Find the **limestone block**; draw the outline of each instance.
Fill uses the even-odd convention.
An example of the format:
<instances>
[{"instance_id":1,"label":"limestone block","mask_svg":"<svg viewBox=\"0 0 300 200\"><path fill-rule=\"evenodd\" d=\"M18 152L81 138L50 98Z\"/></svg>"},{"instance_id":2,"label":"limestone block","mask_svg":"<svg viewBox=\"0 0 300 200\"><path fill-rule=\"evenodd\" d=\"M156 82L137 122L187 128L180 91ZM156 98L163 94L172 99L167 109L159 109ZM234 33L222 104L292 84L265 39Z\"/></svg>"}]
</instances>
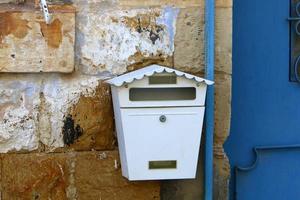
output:
<instances>
[{"instance_id":1,"label":"limestone block","mask_svg":"<svg viewBox=\"0 0 300 200\"><path fill-rule=\"evenodd\" d=\"M65 73L74 71L74 52L75 30L75 10L69 7L56 7L49 10L53 15L52 24L46 25L41 11L22 5L12 7L11 5L0 5L0 72L63 72Z\"/></svg>"},{"instance_id":2,"label":"limestone block","mask_svg":"<svg viewBox=\"0 0 300 200\"><path fill-rule=\"evenodd\" d=\"M218 145L223 149L222 146L225 141L225 140L229 134L230 128L231 106L231 75L230 75L223 73L218 73L217 71L215 79L215 145L219 144Z\"/></svg>"},{"instance_id":3,"label":"limestone block","mask_svg":"<svg viewBox=\"0 0 300 200\"><path fill-rule=\"evenodd\" d=\"M110 87L106 84L100 83L96 89L93 95L88 97L84 96L81 96L76 104L73 105L70 110L69 118L75 121L73 122L82 130L82 134L77 140L69 141L74 143L70 144L70 148L78 150L86 150L95 149L97 150L110 149L114 148L115 139L114 134L114 122L112 102L110 91ZM64 138L67 133L63 130ZM64 127L67 125L66 118Z\"/></svg>"},{"instance_id":4,"label":"limestone block","mask_svg":"<svg viewBox=\"0 0 300 200\"><path fill-rule=\"evenodd\" d=\"M15 4L23 3L26 1L24 0L0 0L0 4L5 3L17 3Z\"/></svg>"},{"instance_id":5,"label":"limestone block","mask_svg":"<svg viewBox=\"0 0 300 200\"><path fill-rule=\"evenodd\" d=\"M119 159L117 150L113 152L89 153L82 153L80 157L77 158L75 174L75 182L77 190L77 194L79 199L90 199L129 200L160 200L160 182L153 182L149 181L145 182L130 182L126 179L121 176L121 172Z\"/></svg>"},{"instance_id":6,"label":"limestone block","mask_svg":"<svg viewBox=\"0 0 300 200\"><path fill-rule=\"evenodd\" d=\"M221 8L232 8L233 4L233 0L216 0L216 7Z\"/></svg>"},{"instance_id":7,"label":"limestone block","mask_svg":"<svg viewBox=\"0 0 300 200\"><path fill-rule=\"evenodd\" d=\"M223 145L229 135L230 131L231 107L231 83L232 79L231 75L232 71L232 10L229 6L228 8L217 8L216 13L216 44L215 51L216 55L215 60L216 69L215 84L215 128L214 151L214 199L227 199L228 197L229 184L230 172L230 165L223 148Z\"/></svg>"},{"instance_id":8,"label":"limestone block","mask_svg":"<svg viewBox=\"0 0 300 200\"><path fill-rule=\"evenodd\" d=\"M128 66L144 62L151 62L148 60L154 60L154 62L163 62L173 55L174 47L174 38L176 30L175 24L179 9L170 7L162 8L147 8L121 9L111 5L112 3L104 2L100 3L84 2L77 0L74 2L78 9L77 22L77 45L76 49L78 66L81 71L86 74L98 74L102 73L113 74L120 74L126 72Z\"/></svg>"},{"instance_id":9,"label":"limestone block","mask_svg":"<svg viewBox=\"0 0 300 200\"><path fill-rule=\"evenodd\" d=\"M175 39L175 43L174 64L176 68L194 73L204 72L205 62L205 53L204 55L205 47L205 40L204 36L205 32L204 19L204 10L196 7L188 8L181 9L178 17L176 26L177 28ZM231 8L217 8L216 15L216 28L215 39L215 69L226 73L231 74L232 46L232 14Z\"/></svg>"},{"instance_id":10,"label":"limestone block","mask_svg":"<svg viewBox=\"0 0 300 200\"><path fill-rule=\"evenodd\" d=\"M227 73L227 74L231 74L232 70L232 9L230 8L217 8L216 14L215 33L215 66L217 71L221 71Z\"/></svg>"},{"instance_id":11,"label":"limestone block","mask_svg":"<svg viewBox=\"0 0 300 200\"><path fill-rule=\"evenodd\" d=\"M214 196L214 200L227 200L229 196L229 189L230 171L230 167L228 159L224 156L222 157L214 157L214 192L213 190Z\"/></svg>"},{"instance_id":12,"label":"limestone block","mask_svg":"<svg viewBox=\"0 0 300 200\"><path fill-rule=\"evenodd\" d=\"M53 154L49 155L45 154L5 154L2 159L2 192L1 192L3 200L14 199L22 199L26 200L35 199L51 199L60 200L67 199L67 195L66 193L70 175L68 169L67 155L59 154Z\"/></svg>"},{"instance_id":13,"label":"limestone block","mask_svg":"<svg viewBox=\"0 0 300 200\"><path fill-rule=\"evenodd\" d=\"M38 148L37 126L36 122L37 122L38 109L37 109L39 102L39 80L35 78L30 79L28 78L18 79L18 76L6 77L4 75L0 75L0 144L0 151L1 153L14 150L16 151L25 150L33 150Z\"/></svg>"},{"instance_id":14,"label":"limestone block","mask_svg":"<svg viewBox=\"0 0 300 200\"><path fill-rule=\"evenodd\" d=\"M174 62L175 68L193 73L198 73L204 70L204 63L205 65L204 58L204 10L197 7L193 7L191 8L187 8L181 9L177 20L176 29L177 29L175 39L175 45Z\"/></svg>"},{"instance_id":15,"label":"limestone block","mask_svg":"<svg viewBox=\"0 0 300 200\"><path fill-rule=\"evenodd\" d=\"M2 178L1 199L5 200L14 199L25 199L23 200L38 199L63 200L67 199L72 200L76 199L85 200L95 199L124 200L160 200L160 186L159 182L130 182L121 176L118 153L117 151L99 152L95 151L93 152L78 152L46 154L44 153L18 154L6 154L1 156L2 166Z\"/></svg>"}]
</instances>

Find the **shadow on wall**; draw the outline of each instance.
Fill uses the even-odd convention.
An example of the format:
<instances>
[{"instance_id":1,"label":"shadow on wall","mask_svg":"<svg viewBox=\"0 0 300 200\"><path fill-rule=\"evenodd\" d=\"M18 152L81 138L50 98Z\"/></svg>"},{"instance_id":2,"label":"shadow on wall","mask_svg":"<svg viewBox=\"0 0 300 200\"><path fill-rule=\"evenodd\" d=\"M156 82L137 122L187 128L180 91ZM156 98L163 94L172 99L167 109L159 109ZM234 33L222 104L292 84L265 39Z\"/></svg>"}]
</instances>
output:
<instances>
[{"instance_id":1,"label":"shadow on wall","mask_svg":"<svg viewBox=\"0 0 300 200\"><path fill-rule=\"evenodd\" d=\"M178 180L162 181L161 188L161 200L190 200L203 199L204 191L203 193L204 175L204 168L203 170L204 162L204 139L202 139L201 142L200 152L199 157L197 171L196 179L190 180ZM202 138L205 138L205 133L203 132Z\"/></svg>"}]
</instances>

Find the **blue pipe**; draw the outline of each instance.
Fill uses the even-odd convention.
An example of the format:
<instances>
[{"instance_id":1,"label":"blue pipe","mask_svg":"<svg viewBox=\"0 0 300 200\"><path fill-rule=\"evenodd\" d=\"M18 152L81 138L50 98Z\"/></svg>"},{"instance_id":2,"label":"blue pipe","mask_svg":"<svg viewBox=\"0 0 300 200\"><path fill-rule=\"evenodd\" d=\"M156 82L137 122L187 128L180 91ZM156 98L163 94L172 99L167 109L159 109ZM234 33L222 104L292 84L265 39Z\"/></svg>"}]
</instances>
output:
<instances>
[{"instance_id":1,"label":"blue pipe","mask_svg":"<svg viewBox=\"0 0 300 200\"><path fill-rule=\"evenodd\" d=\"M204 171L205 169L204 184L204 190L205 200L213 200L213 151L214 129L214 86L212 85L208 87L206 102L206 114L205 118L206 136L205 141L206 139L205 146L205 164ZM214 25L215 21L215 0L205 0L205 75L206 79L214 81L214 37L215 29Z\"/></svg>"}]
</instances>

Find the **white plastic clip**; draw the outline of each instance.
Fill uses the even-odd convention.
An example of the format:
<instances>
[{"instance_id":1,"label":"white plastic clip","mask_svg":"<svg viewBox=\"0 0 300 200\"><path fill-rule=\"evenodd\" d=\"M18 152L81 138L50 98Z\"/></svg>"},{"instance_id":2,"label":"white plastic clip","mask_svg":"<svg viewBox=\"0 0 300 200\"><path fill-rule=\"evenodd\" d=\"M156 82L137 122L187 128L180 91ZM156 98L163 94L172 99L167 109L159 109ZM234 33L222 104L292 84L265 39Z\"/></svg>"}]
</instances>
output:
<instances>
[{"instance_id":1,"label":"white plastic clip","mask_svg":"<svg viewBox=\"0 0 300 200\"><path fill-rule=\"evenodd\" d=\"M40 6L42 9L44 14L44 18L46 22L46 24L50 24L51 22L51 14L50 16L46 0L40 0Z\"/></svg>"}]
</instances>

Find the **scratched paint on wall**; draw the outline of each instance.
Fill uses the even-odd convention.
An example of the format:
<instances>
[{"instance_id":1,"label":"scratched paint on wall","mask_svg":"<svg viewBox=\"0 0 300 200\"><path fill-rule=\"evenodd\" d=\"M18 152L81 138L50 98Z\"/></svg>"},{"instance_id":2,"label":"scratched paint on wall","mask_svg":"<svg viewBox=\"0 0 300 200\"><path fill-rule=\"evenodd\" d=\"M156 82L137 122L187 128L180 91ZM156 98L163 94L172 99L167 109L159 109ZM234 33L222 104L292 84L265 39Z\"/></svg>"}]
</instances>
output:
<instances>
[{"instance_id":1,"label":"scratched paint on wall","mask_svg":"<svg viewBox=\"0 0 300 200\"><path fill-rule=\"evenodd\" d=\"M120 10L113 10L102 8L97 9L96 3L94 8L88 7L84 5L79 12L78 31L77 41L80 41L80 49L78 49L81 71L87 74L94 74L105 73L120 74L126 72L126 67L133 64L155 56L165 59L172 56L174 51L174 40L176 29L176 20L179 9L169 7L163 8L140 9ZM84 13L95 13L87 17Z\"/></svg>"}]
</instances>

